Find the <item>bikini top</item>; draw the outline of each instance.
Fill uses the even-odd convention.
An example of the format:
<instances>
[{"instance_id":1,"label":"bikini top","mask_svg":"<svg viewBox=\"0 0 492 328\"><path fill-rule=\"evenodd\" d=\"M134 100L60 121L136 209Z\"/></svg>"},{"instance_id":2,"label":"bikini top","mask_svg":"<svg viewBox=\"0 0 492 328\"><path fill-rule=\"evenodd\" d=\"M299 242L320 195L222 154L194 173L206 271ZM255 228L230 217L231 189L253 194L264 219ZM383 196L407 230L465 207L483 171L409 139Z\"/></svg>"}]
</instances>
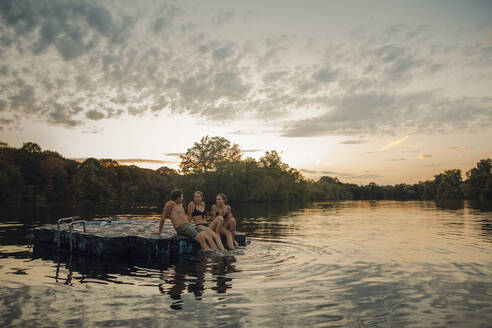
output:
<instances>
[{"instance_id":1,"label":"bikini top","mask_svg":"<svg viewBox=\"0 0 492 328\"><path fill-rule=\"evenodd\" d=\"M195 206L193 213L192 211L192 217L199 216L203 216L201 217L205 218L205 213L206 215L205 207L203 211L201 211L196 208L196 203Z\"/></svg>"}]
</instances>

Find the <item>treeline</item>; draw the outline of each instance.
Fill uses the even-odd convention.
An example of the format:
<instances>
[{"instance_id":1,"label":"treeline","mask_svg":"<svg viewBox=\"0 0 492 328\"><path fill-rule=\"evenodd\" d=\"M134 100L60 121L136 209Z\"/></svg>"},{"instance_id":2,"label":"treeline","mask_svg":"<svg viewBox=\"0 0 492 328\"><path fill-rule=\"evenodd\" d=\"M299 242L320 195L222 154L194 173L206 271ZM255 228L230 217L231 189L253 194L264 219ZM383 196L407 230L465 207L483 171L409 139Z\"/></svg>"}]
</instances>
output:
<instances>
[{"instance_id":1,"label":"treeline","mask_svg":"<svg viewBox=\"0 0 492 328\"><path fill-rule=\"evenodd\" d=\"M11 202L70 202L87 201L95 203L115 202L126 205L151 204L159 206L169 198L170 191L175 188L184 188L186 200L191 200L194 190L201 190L211 203L218 192L225 193L231 202L302 202L306 201L379 199L414 200L471 199L492 200L492 162L489 158L479 161L476 167L467 172L464 181L460 170L448 170L435 176L434 180L410 185L380 186L374 183L366 185L346 184L335 178L326 176L316 181L305 179L299 171L282 162L276 151L267 152L258 160L249 157L243 160L238 145L231 145L227 139L206 136L181 156L180 172L165 166L155 170L123 165L113 160L89 158L82 163L65 158L56 152L41 149L36 143L27 142L20 148L9 147L3 142L0 146L0 203Z\"/></svg>"}]
</instances>

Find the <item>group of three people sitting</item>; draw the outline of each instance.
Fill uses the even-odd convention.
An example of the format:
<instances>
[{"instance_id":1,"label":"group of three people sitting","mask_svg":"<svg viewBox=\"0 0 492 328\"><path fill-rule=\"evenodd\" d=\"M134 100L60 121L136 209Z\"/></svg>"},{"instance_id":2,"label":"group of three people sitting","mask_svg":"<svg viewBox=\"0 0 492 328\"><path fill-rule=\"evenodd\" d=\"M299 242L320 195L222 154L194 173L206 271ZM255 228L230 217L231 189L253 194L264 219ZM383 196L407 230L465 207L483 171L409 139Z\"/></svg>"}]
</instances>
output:
<instances>
[{"instance_id":1,"label":"group of three people sitting","mask_svg":"<svg viewBox=\"0 0 492 328\"><path fill-rule=\"evenodd\" d=\"M188 212L186 216L183 206L183 190L176 189L171 192L171 199L164 206L157 234L161 234L166 217L170 219L177 233L184 236L190 237L198 241L202 249L206 251L213 250L225 250L220 235L225 235L227 249L233 249L237 244L235 239L236 221L232 214L230 206L226 204L228 198L223 194L219 193L216 197L216 204L212 205L210 221L206 221L206 212L203 193L199 191L194 192L194 200L188 204Z\"/></svg>"}]
</instances>

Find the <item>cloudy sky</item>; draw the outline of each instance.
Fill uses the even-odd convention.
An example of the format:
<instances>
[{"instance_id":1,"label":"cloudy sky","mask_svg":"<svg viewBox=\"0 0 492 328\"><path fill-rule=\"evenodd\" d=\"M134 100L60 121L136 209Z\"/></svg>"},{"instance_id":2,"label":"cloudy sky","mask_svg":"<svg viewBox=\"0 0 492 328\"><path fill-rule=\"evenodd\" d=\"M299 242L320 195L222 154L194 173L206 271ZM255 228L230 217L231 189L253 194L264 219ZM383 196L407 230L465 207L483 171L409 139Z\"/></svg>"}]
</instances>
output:
<instances>
[{"instance_id":1,"label":"cloudy sky","mask_svg":"<svg viewBox=\"0 0 492 328\"><path fill-rule=\"evenodd\" d=\"M246 156L258 158L267 150L277 150L289 165L303 171L305 177L336 176L345 182L390 184L430 179L445 169L456 168L468 170L480 159L492 156L492 1L198 1L75 1L0 0L0 140L17 147L28 141L36 142L43 148L57 151L69 158L111 158L151 168L166 166L177 168L180 154L205 135L222 136L239 145Z\"/></svg>"}]
</instances>

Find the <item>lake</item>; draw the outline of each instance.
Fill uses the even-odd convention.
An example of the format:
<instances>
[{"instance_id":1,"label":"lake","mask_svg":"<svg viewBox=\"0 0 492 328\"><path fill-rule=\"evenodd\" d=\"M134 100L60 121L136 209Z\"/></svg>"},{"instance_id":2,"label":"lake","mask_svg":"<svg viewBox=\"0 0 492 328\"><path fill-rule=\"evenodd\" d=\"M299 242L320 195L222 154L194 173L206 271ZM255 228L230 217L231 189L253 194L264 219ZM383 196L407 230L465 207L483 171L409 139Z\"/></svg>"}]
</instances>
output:
<instances>
[{"instance_id":1,"label":"lake","mask_svg":"<svg viewBox=\"0 0 492 328\"><path fill-rule=\"evenodd\" d=\"M21 326L46 327L63 326L86 327L150 326L211 327L282 327L286 326L347 327L490 327L492 320L492 212L476 209L467 202L444 206L431 202L367 201L344 201L309 204L297 209L291 205L246 205L233 207L239 230L247 234L250 245L219 255L190 255L175 259L158 259L151 263L138 259L110 260L57 252L49 248L32 245L32 228L71 215L90 217L113 215L120 218L141 218L156 219L157 230L160 209L141 208L128 210L82 209L77 207L29 206L0 209L0 327Z\"/></svg>"}]
</instances>

